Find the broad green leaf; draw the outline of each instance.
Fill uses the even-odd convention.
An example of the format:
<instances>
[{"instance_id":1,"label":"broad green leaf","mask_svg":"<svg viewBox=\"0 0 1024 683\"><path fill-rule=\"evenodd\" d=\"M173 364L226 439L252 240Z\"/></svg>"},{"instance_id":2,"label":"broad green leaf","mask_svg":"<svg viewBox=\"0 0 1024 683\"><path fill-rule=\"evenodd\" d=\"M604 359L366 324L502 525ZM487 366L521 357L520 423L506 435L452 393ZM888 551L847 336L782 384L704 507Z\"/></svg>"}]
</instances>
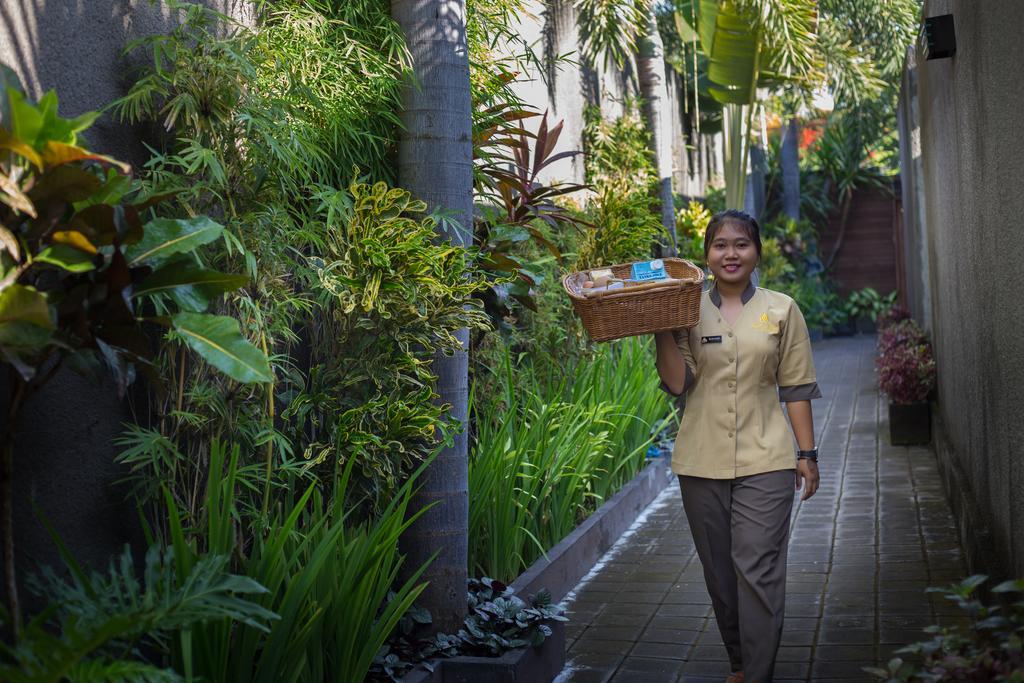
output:
<instances>
[{"instance_id":1,"label":"broad green leaf","mask_svg":"<svg viewBox=\"0 0 1024 683\"><path fill-rule=\"evenodd\" d=\"M134 296L144 296L165 293L172 297L179 306L187 311L200 312L206 310L210 300L226 292L233 291L243 286L249 281L245 275L230 274L204 269L190 262L177 262L166 266L149 276L135 289Z\"/></svg>"},{"instance_id":2,"label":"broad green leaf","mask_svg":"<svg viewBox=\"0 0 1024 683\"><path fill-rule=\"evenodd\" d=\"M219 316L195 313L178 313L171 318L175 330L183 337L188 345L205 360L233 379L244 383L269 382L273 379L268 360L264 353L242 336L238 321L228 316Z\"/></svg>"},{"instance_id":3,"label":"broad green leaf","mask_svg":"<svg viewBox=\"0 0 1024 683\"><path fill-rule=\"evenodd\" d=\"M36 256L33 260L57 266L71 272L78 273L87 272L94 269L93 257L89 254L66 244L56 244L45 249Z\"/></svg>"},{"instance_id":4,"label":"broad green leaf","mask_svg":"<svg viewBox=\"0 0 1024 683\"><path fill-rule=\"evenodd\" d=\"M716 87L708 88L714 98L723 103L732 104L752 104L758 77L758 54L761 48L761 37L751 20L741 15L731 3L719 7L715 15L715 23L711 50L707 52L710 62L708 70L708 78Z\"/></svg>"},{"instance_id":5,"label":"broad green leaf","mask_svg":"<svg viewBox=\"0 0 1024 683\"><path fill-rule=\"evenodd\" d=\"M0 128L10 128L10 109L7 92L9 88L19 93L24 93L24 89L19 78L12 68L0 62Z\"/></svg>"},{"instance_id":6,"label":"broad green leaf","mask_svg":"<svg viewBox=\"0 0 1024 683\"><path fill-rule=\"evenodd\" d=\"M15 284L0 290L0 358L11 364L26 382L35 375L36 369L32 355L49 342L53 325L45 297L33 288Z\"/></svg>"},{"instance_id":7,"label":"broad green leaf","mask_svg":"<svg viewBox=\"0 0 1024 683\"><path fill-rule=\"evenodd\" d=\"M14 137L33 147L43 124L43 114L39 109L28 102L22 93L9 86L6 90L9 104L10 120L9 129Z\"/></svg>"},{"instance_id":8,"label":"broad green leaf","mask_svg":"<svg viewBox=\"0 0 1024 683\"><path fill-rule=\"evenodd\" d=\"M26 159L38 168L42 168L43 163L39 154L26 142L14 136L6 129L0 128L0 150L7 150L21 156Z\"/></svg>"},{"instance_id":9,"label":"broad green leaf","mask_svg":"<svg viewBox=\"0 0 1024 683\"><path fill-rule=\"evenodd\" d=\"M0 290L0 324L21 321L49 330L54 328L45 296L32 287L14 284Z\"/></svg>"},{"instance_id":10,"label":"broad green leaf","mask_svg":"<svg viewBox=\"0 0 1024 683\"><path fill-rule=\"evenodd\" d=\"M680 39L684 43L688 43L700 40L696 28L694 18L696 17L691 18L695 12L694 4L697 0L677 0L674 15L675 26Z\"/></svg>"},{"instance_id":11,"label":"broad green leaf","mask_svg":"<svg viewBox=\"0 0 1024 683\"><path fill-rule=\"evenodd\" d=\"M87 112L73 119L66 119L59 116L58 111L58 99L55 91L50 90L39 100L38 109L42 115L42 125L33 144L36 149L42 149L50 140L70 144L75 144L78 133L88 128L99 116L99 112Z\"/></svg>"},{"instance_id":12,"label":"broad green leaf","mask_svg":"<svg viewBox=\"0 0 1024 683\"><path fill-rule=\"evenodd\" d=\"M0 322L0 345L16 352L39 348L46 344L50 339L51 331L37 325L25 321L16 320L8 322Z\"/></svg>"},{"instance_id":13,"label":"broad green leaf","mask_svg":"<svg viewBox=\"0 0 1024 683\"><path fill-rule=\"evenodd\" d=\"M96 154L78 146L53 140L46 142L41 155L43 162L49 167L80 161L95 161L112 165L121 170L123 174L128 174L131 170L130 165L105 155Z\"/></svg>"},{"instance_id":14,"label":"broad green leaf","mask_svg":"<svg viewBox=\"0 0 1024 683\"><path fill-rule=\"evenodd\" d=\"M146 264L154 264L177 254L190 252L200 246L216 240L223 231L223 226L204 216L187 219L158 218L151 221L145 225L142 239L125 250L125 255L130 267Z\"/></svg>"},{"instance_id":15,"label":"broad green leaf","mask_svg":"<svg viewBox=\"0 0 1024 683\"><path fill-rule=\"evenodd\" d=\"M719 12L719 0L699 0L697 22L697 30L699 34L702 49L706 55L710 55L713 51L714 47L715 31L717 16Z\"/></svg>"},{"instance_id":16,"label":"broad green leaf","mask_svg":"<svg viewBox=\"0 0 1024 683\"><path fill-rule=\"evenodd\" d=\"M27 195L35 202L53 197L57 197L70 203L82 201L88 198L101 187L102 181L93 173L79 167L71 166L58 166L43 173Z\"/></svg>"}]
</instances>

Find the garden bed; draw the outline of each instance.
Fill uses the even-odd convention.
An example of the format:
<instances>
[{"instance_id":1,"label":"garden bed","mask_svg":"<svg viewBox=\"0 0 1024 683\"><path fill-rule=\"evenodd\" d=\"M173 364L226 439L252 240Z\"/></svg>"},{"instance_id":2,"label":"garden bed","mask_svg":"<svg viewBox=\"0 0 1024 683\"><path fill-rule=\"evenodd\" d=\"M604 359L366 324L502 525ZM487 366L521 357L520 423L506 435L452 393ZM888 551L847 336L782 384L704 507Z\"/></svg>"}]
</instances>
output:
<instances>
[{"instance_id":1,"label":"garden bed","mask_svg":"<svg viewBox=\"0 0 1024 683\"><path fill-rule=\"evenodd\" d=\"M520 596L532 595L545 588L550 592L554 601L562 600L590 570L597 561L633 523L639 515L672 480L666 457L662 456L654 459L629 482L565 538L521 574L510 586ZM563 622L551 622L552 633L539 648L518 648L495 658L463 656L434 661L434 672L418 668L404 676L403 683L473 683L483 680L504 683L533 683L552 680L563 668L565 659L565 631Z\"/></svg>"}]
</instances>

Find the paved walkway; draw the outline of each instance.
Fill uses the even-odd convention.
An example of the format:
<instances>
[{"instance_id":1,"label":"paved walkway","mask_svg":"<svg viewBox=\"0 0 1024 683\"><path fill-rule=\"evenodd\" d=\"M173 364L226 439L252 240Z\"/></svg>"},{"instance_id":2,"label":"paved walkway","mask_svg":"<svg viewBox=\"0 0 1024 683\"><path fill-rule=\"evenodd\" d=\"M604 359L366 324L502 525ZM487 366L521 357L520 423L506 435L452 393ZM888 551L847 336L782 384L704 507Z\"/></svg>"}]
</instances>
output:
<instances>
[{"instance_id":1,"label":"paved walkway","mask_svg":"<svg viewBox=\"0 0 1024 683\"><path fill-rule=\"evenodd\" d=\"M776 681L873 681L861 668L889 660L892 651L924 636L920 628L936 620L944 623L956 619L956 609L923 589L962 579L966 569L930 449L889 446L886 402L876 392L873 368L874 338L856 337L823 341L815 345L816 365L824 399L814 402L817 439L821 449L822 486L812 499L795 505L789 559L786 620L776 671ZM557 681L722 682L729 672L726 654L711 614L710 602L676 488L670 485L568 598L567 666Z\"/></svg>"}]
</instances>

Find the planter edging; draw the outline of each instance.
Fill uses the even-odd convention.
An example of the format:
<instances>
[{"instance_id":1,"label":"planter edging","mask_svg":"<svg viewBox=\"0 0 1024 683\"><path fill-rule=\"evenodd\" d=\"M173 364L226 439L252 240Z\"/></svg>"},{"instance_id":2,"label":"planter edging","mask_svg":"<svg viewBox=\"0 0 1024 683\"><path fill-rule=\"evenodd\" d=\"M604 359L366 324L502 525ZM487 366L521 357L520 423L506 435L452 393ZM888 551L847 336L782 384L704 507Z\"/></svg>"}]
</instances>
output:
<instances>
[{"instance_id":1,"label":"planter edging","mask_svg":"<svg viewBox=\"0 0 1024 683\"><path fill-rule=\"evenodd\" d=\"M554 602L560 602L590 570L597 561L633 523L640 514L672 480L666 456L654 459L565 538L521 574L510 586L520 596L532 595L544 587L551 593ZM534 683L553 680L565 666L565 622L548 622L553 634L539 647L515 649L495 658L463 656L431 661L435 668L432 673L418 666L402 677L403 683L475 683L482 681L497 683Z\"/></svg>"},{"instance_id":2,"label":"planter edging","mask_svg":"<svg viewBox=\"0 0 1024 683\"><path fill-rule=\"evenodd\" d=\"M542 588L550 591L553 602L559 602L572 590L591 568L632 524L640 514L672 480L665 455L654 459L566 537L515 579L510 586L518 595L533 595Z\"/></svg>"}]
</instances>

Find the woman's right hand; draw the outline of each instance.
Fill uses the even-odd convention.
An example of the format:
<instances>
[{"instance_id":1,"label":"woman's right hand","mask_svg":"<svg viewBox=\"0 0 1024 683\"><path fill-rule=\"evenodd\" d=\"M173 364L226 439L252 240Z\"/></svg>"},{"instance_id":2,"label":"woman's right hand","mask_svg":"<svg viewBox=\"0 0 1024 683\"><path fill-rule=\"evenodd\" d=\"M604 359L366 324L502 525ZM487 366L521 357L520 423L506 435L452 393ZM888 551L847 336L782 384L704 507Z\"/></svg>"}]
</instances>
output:
<instances>
[{"instance_id":1,"label":"woman's right hand","mask_svg":"<svg viewBox=\"0 0 1024 683\"><path fill-rule=\"evenodd\" d=\"M820 476L817 463L807 458L801 458L797 460L795 483L795 489L800 490L802 481L804 490L801 496L801 501L806 500L815 494L819 487L820 483Z\"/></svg>"}]
</instances>

